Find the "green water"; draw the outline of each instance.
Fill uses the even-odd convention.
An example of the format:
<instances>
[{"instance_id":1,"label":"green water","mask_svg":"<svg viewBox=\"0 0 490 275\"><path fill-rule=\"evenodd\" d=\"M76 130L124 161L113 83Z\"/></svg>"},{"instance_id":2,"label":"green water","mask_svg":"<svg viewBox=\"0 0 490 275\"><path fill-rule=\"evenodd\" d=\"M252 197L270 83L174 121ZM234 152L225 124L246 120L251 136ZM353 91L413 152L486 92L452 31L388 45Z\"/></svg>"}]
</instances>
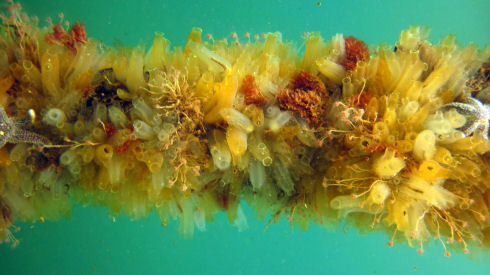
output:
<instances>
[{"instance_id":1,"label":"green water","mask_svg":"<svg viewBox=\"0 0 490 275\"><path fill-rule=\"evenodd\" d=\"M382 235L359 236L354 230L328 232L313 224L307 232L301 232L296 227L293 233L285 220L263 232L268 221L255 220L251 210L244 205L250 228L242 233L227 223L226 215L219 215L214 223L208 224L206 232L196 232L193 239L187 240L177 233L178 221L163 228L154 212L147 220L130 221L122 215L114 222L108 217L105 209L75 207L70 220L33 224L20 224L21 231L16 234L21 243L15 250L4 244L0 246L0 274L462 274L490 274L490 262L468 260L467 255L455 255L445 259L442 247L434 241L421 256L412 248L405 246L387 247L388 236ZM134 46L141 41L149 45L155 31L163 32L174 45L183 45L192 26L198 26L216 38L229 37L231 32L237 32L244 41L243 33L248 31L252 34L281 30L284 39L301 42L300 37L307 31L319 31L327 38L338 32L355 36L373 45L383 42L394 44L401 30L415 24L424 24L433 28L431 40L436 43L441 36L449 33L456 34L459 42L464 45L472 41L481 46L490 43L490 1L380 1L321 1L321 7L317 1L138 1L127 2L113 0L101 1L33 1L20 1L27 11L42 19L51 16L54 20L61 11L71 23L78 19L85 23L89 36L98 38L109 44L118 41Z\"/></svg>"}]
</instances>

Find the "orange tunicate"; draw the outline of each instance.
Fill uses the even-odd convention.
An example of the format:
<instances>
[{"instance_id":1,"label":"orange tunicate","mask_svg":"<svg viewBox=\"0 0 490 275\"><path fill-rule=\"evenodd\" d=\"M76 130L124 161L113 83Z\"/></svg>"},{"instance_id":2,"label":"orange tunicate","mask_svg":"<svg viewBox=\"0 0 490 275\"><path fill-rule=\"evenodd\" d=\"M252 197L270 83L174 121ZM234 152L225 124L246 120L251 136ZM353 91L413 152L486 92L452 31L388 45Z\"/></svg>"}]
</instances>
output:
<instances>
[{"instance_id":1,"label":"orange tunicate","mask_svg":"<svg viewBox=\"0 0 490 275\"><path fill-rule=\"evenodd\" d=\"M359 61L364 61L369 59L369 50L366 44L362 41L354 37L350 36L345 39L345 56L343 61L341 65L348 71L351 71L355 69Z\"/></svg>"}]
</instances>

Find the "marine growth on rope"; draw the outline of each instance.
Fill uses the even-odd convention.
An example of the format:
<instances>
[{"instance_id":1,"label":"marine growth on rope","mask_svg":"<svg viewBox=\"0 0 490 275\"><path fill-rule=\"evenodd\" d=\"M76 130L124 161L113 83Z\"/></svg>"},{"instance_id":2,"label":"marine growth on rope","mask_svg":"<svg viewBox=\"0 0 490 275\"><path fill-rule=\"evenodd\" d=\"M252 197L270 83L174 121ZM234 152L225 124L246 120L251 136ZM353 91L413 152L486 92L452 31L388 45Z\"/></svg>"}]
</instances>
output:
<instances>
[{"instance_id":1,"label":"marine growth on rope","mask_svg":"<svg viewBox=\"0 0 490 275\"><path fill-rule=\"evenodd\" d=\"M68 216L74 203L108 207L110 215L124 214L136 219L155 211L164 225L178 218L183 235L192 236L194 229L203 230L217 212L226 211L229 222L245 230L247 218L240 206L247 202L263 220L271 213L271 222L285 216L292 225L306 230L311 222L328 227L338 227L343 222L364 232L387 232L389 244L405 242L423 251L423 245L435 238L447 256L452 251L488 250L490 243L490 163L488 75L490 47L459 46L451 35L437 44L429 43L427 28L413 26L402 32L396 46L369 47L359 39L338 34L326 41L317 33L306 35L304 53L292 43L282 41L279 33L247 36L248 42L227 43L223 40L201 40L202 29L193 28L184 47L172 47L162 34L156 34L150 48L144 46L111 48L88 36L83 25L78 22L65 31L61 24L40 28L35 20L22 12L19 4L11 4L0 28L0 238L18 244L11 232L16 221L39 222Z\"/></svg>"}]
</instances>

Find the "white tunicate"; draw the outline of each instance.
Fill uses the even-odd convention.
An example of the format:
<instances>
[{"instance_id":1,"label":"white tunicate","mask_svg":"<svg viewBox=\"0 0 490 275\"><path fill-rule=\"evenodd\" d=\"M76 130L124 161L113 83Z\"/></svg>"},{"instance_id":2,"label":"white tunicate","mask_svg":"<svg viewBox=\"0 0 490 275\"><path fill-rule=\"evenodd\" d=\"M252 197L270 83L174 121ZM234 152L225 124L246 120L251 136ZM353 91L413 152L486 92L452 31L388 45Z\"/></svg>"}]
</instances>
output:
<instances>
[{"instance_id":1,"label":"white tunicate","mask_svg":"<svg viewBox=\"0 0 490 275\"><path fill-rule=\"evenodd\" d=\"M275 132L279 131L291 118L291 114L289 112L285 111L283 112L278 112L278 114L274 117L270 119L268 123L269 129Z\"/></svg>"},{"instance_id":2,"label":"white tunicate","mask_svg":"<svg viewBox=\"0 0 490 275\"><path fill-rule=\"evenodd\" d=\"M227 143L226 138L224 133L218 130L214 130L214 131L210 133L209 144L209 149L212 156L214 165L220 170L225 170L229 168L231 164L231 153Z\"/></svg>"},{"instance_id":3,"label":"white tunicate","mask_svg":"<svg viewBox=\"0 0 490 275\"><path fill-rule=\"evenodd\" d=\"M252 123L250 119L242 113L237 110L233 108L223 108L220 112L220 114L227 123L248 133L252 132L254 128Z\"/></svg>"},{"instance_id":4,"label":"white tunicate","mask_svg":"<svg viewBox=\"0 0 490 275\"><path fill-rule=\"evenodd\" d=\"M220 150L215 146L210 149L211 154L213 158L213 161L216 167L220 170L225 170L229 168L231 163L231 155L229 151L224 150Z\"/></svg>"},{"instance_id":5,"label":"white tunicate","mask_svg":"<svg viewBox=\"0 0 490 275\"><path fill-rule=\"evenodd\" d=\"M140 138L145 140L149 140L153 138L155 133L154 133L152 128L148 124L141 120L134 120L133 124L134 132L137 138Z\"/></svg>"},{"instance_id":6,"label":"white tunicate","mask_svg":"<svg viewBox=\"0 0 490 275\"><path fill-rule=\"evenodd\" d=\"M157 139L158 137L159 141L164 142L168 141L172 135L175 131L175 127L172 124L168 123L164 123L159 131L157 135Z\"/></svg>"},{"instance_id":7,"label":"white tunicate","mask_svg":"<svg viewBox=\"0 0 490 275\"><path fill-rule=\"evenodd\" d=\"M169 133L163 129L162 129L158 132L157 136L158 140L162 142L164 142L168 141L170 137L170 133Z\"/></svg>"},{"instance_id":8,"label":"white tunicate","mask_svg":"<svg viewBox=\"0 0 490 275\"><path fill-rule=\"evenodd\" d=\"M98 103L96 106L95 111L95 120L99 120L104 122L105 121L107 120L107 109L106 105L102 103Z\"/></svg>"},{"instance_id":9,"label":"white tunicate","mask_svg":"<svg viewBox=\"0 0 490 275\"><path fill-rule=\"evenodd\" d=\"M430 130L436 134L445 134L450 132L454 129L453 128L450 121L444 118L443 114L439 112L437 114L431 115L428 116L424 123L424 127L429 130Z\"/></svg>"},{"instance_id":10,"label":"white tunicate","mask_svg":"<svg viewBox=\"0 0 490 275\"><path fill-rule=\"evenodd\" d=\"M332 37L332 44L333 48L331 53L330 58L336 62L340 62L343 61L345 53L345 41L343 35L344 34L338 33L336 35Z\"/></svg>"},{"instance_id":11,"label":"white tunicate","mask_svg":"<svg viewBox=\"0 0 490 275\"><path fill-rule=\"evenodd\" d=\"M48 110L43 119L45 123L51 126L54 126L58 128L63 128L64 126L65 118L66 120L65 113L60 109L56 108L52 108Z\"/></svg>"},{"instance_id":12,"label":"white tunicate","mask_svg":"<svg viewBox=\"0 0 490 275\"><path fill-rule=\"evenodd\" d=\"M272 118L276 116L280 111L279 107L274 105L270 105L272 106L268 106L265 110L265 116L268 118Z\"/></svg>"},{"instance_id":13,"label":"white tunicate","mask_svg":"<svg viewBox=\"0 0 490 275\"><path fill-rule=\"evenodd\" d=\"M127 127L128 123L128 119L124 112L119 107L115 106L110 106L108 110L109 116L109 118L113 125L118 129L124 128Z\"/></svg>"},{"instance_id":14,"label":"white tunicate","mask_svg":"<svg viewBox=\"0 0 490 275\"><path fill-rule=\"evenodd\" d=\"M263 166L266 166L267 167L271 165L272 163L272 158L270 157L265 157L262 161Z\"/></svg>"},{"instance_id":15,"label":"white tunicate","mask_svg":"<svg viewBox=\"0 0 490 275\"><path fill-rule=\"evenodd\" d=\"M138 99L133 100L132 102L134 109L139 117L144 120L148 122L152 121L152 119L154 116L154 114L152 110L143 100L138 98Z\"/></svg>"},{"instance_id":16,"label":"white tunicate","mask_svg":"<svg viewBox=\"0 0 490 275\"><path fill-rule=\"evenodd\" d=\"M294 189L294 183L287 168L281 165L276 165L273 170L273 174L277 184L287 195L291 195L293 193Z\"/></svg>"},{"instance_id":17,"label":"white tunicate","mask_svg":"<svg viewBox=\"0 0 490 275\"><path fill-rule=\"evenodd\" d=\"M456 110L452 109L444 113L444 118L450 123L451 127L455 128L459 128L464 126L466 124L467 120L465 116L460 114Z\"/></svg>"},{"instance_id":18,"label":"white tunicate","mask_svg":"<svg viewBox=\"0 0 490 275\"><path fill-rule=\"evenodd\" d=\"M205 211L201 208L196 208L195 212L194 213L194 222L198 230L202 232L206 230L206 226Z\"/></svg>"},{"instance_id":19,"label":"white tunicate","mask_svg":"<svg viewBox=\"0 0 490 275\"><path fill-rule=\"evenodd\" d=\"M244 212L241 207L241 205L238 205L237 212L237 216L235 220L234 225L237 226L237 227L239 231L240 232L244 231L248 229L248 225L246 217Z\"/></svg>"},{"instance_id":20,"label":"white tunicate","mask_svg":"<svg viewBox=\"0 0 490 275\"><path fill-rule=\"evenodd\" d=\"M158 116L154 116L152 119L152 125L156 126L161 124L162 123L162 119Z\"/></svg>"},{"instance_id":21,"label":"white tunicate","mask_svg":"<svg viewBox=\"0 0 490 275\"><path fill-rule=\"evenodd\" d=\"M436 138L434 132L430 130L425 130L421 132L417 135L417 136L414 143L413 153L416 159L420 160L431 159L432 159L435 153L436 147L435 148L436 142Z\"/></svg>"},{"instance_id":22,"label":"white tunicate","mask_svg":"<svg viewBox=\"0 0 490 275\"><path fill-rule=\"evenodd\" d=\"M181 221L180 228L181 231L184 235L186 238L192 237L194 230L194 206L191 199L183 199L181 203L181 211L182 215L180 221Z\"/></svg>"},{"instance_id":23,"label":"white tunicate","mask_svg":"<svg viewBox=\"0 0 490 275\"><path fill-rule=\"evenodd\" d=\"M76 162L76 155L75 151L71 150L67 150L61 154L59 159L61 164L65 165L66 166L71 165L71 164Z\"/></svg>"},{"instance_id":24,"label":"white tunicate","mask_svg":"<svg viewBox=\"0 0 490 275\"><path fill-rule=\"evenodd\" d=\"M254 190L259 190L263 185L265 181L265 168L260 162L253 160L250 162L249 171L249 178Z\"/></svg>"}]
</instances>

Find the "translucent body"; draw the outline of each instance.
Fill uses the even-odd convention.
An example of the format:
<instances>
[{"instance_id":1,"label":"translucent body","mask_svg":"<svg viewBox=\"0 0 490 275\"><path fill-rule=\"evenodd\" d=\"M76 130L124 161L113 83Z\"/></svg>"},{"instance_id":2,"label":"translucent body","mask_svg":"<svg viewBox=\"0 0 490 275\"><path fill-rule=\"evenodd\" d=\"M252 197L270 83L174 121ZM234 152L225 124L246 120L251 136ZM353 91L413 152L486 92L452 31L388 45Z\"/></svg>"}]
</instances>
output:
<instances>
[{"instance_id":1,"label":"translucent body","mask_svg":"<svg viewBox=\"0 0 490 275\"><path fill-rule=\"evenodd\" d=\"M56 108L52 108L48 110L43 119L46 124L57 127L58 128L63 128L65 124L65 119L66 121L65 113L60 109Z\"/></svg>"},{"instance_id":2,"label":"translucent body","mask_svg":"<svg viewBox=\"0 0 490 275\"><path fill-rule=\"evenodd\" d=\"M395 157L395 152L390 149L386 149L383 155L382 155L375 160L373 164L373 169L376 174L383 179L391 178L397 175L405 166L405 162L400 158Z\"/></svg>"},{"instance_id":3,"label":"translucent body","mask_svg":"<svg viewBox=\"0 0 490 275\"><path fill-rule=\"evenodd\" d=\"M436 148L435 146L436 138L434 132L433 132L429 130L424 130L418 134L415 140L413 151L414 156L419 160L430 159L432 159L435 153Z\"/></svg>"}]
</instances>

